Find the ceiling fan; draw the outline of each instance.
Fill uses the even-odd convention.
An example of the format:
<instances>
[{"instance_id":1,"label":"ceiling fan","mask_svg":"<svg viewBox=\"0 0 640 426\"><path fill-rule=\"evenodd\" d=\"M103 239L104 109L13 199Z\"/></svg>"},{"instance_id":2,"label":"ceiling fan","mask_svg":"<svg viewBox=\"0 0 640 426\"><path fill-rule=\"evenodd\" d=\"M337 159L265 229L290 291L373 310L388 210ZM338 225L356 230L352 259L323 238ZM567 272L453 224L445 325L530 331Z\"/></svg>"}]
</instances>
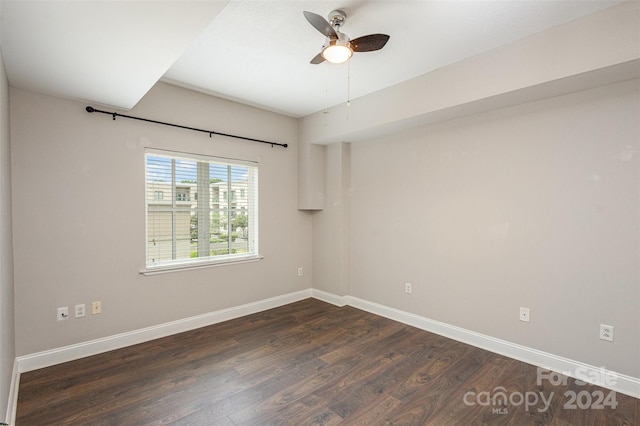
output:
<instances>
[{"instance_id":1,"label":"ceiling fan","mask_svg":"<svg viewBox=\"0 0 640 426\"><path fill-rule=\"evenodd\" d=\"M329 21L325 20L322 16L308 11L303 12L305 17L310 24L320 32L327 37L326 41L321 52L310 61L311 64L320 64L326 60L332 63L343 63L350 59L354 52L368 52L382 49L391 36L384 34L372 34L360 37L352 40L345 34L340 32L340 28L344 23L346 19L346 13L342 10L334 10L328 14Z\"/></svg>"}]
</instances>

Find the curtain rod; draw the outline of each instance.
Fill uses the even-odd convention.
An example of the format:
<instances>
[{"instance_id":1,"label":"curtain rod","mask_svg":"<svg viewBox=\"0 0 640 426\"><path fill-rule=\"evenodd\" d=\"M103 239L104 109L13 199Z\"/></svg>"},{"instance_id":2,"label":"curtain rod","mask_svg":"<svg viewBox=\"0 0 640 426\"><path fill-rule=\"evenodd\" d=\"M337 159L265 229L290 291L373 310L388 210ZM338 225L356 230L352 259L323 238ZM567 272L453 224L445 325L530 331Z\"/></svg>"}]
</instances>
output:
<instances>
[{"instance_id":1,"label":"curtain rod","mask_svg":"<svg viewBox=\"0 0 640 426\"><path fill-rule=\"evenodd\" d=\"M262 143L271 145L272 147L277 145L282 147L287 148L289 144L284 144L257 139L246 137L230 134L222 133L210 130L201 129L197 128L159 121L145 118L138 117L112 112L105 111L94 108L91 106L87 106L85 110L89 113L99 113L111 115L115 121L117 117L121 117L158 124L174 127L206 133L211 137L215 134L217 135L240 139L249 141Z\"/></svg>"}]
</instances>

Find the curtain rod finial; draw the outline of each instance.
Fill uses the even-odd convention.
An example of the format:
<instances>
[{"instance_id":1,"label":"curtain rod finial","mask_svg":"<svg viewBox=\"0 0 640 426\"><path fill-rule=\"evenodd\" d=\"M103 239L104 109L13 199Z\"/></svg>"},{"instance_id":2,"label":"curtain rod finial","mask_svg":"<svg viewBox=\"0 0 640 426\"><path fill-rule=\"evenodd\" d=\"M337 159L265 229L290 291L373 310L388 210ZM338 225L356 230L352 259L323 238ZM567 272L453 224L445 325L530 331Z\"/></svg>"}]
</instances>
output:
<instances>
[{"instance_id":1,"label":"curtain rod finial","mask_svg":"<svg viewBox=\"0 0 640 426\"><path fill-rule=\"evenodd\" d=\"M91 113L95 112L95 109L93 107L89 106L87 106L86 109L87 112Z\"/></svg>"}]
</instances>

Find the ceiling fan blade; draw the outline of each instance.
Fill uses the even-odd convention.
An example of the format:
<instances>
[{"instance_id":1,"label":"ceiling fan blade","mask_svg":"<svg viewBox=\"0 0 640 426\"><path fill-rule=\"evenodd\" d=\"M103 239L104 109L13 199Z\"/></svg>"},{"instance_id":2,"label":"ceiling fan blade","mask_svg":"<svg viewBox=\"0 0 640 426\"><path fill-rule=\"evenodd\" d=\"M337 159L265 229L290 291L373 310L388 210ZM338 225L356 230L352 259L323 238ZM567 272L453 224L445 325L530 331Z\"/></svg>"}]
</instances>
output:
<instances>
[{"instance_id":1,"label":"ceiling fan blade","mask_svg":"<svg viewBox=\"0 0 640 426\"><path fill-rule=\"evenodd\" d=\"M372 34L364 36L351 40L351 44L354 52L367 52L379 50L383 48L391 36L384 34Z\"/></svg>"},{"instance_id":2,"label":"ceiling fan blade","mask_svg":"<svg viewBox=\"0 0 640 426\"><path fill-rule=\"evenodd\" d=\"M322 56L322 52L321 52L313 58L310 62L310 64L319 64L325 61L324 57Z\"/></svg>"},{"instance_id":3,"label":"ceiling fan blade","mask_svg":"<svg viewBox=\"0 0 640 426\"><path fill-rule=\"evenodd\" d=\"M304 11L303 13L308 22L315 28L324 35L332 39L337 39L338 37L335 31L327 21L321 16L312 12Z\"/></svg>"}]
</instances>

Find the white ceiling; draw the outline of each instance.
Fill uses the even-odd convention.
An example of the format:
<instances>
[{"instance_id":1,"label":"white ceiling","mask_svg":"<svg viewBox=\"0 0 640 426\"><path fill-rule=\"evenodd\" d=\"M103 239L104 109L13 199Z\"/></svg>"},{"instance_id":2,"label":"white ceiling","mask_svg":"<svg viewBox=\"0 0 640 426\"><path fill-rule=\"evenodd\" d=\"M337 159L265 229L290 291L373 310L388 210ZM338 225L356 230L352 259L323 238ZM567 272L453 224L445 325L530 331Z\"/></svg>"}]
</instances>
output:
<instances>
[{"instance_id":1,"label":"white ceiling","mask_svg":"<svg viewBox=\"0 0 640 426\"><path fill-rule=\"evenodd\" d=\"M301 117L334 105L374 92L433 70L509 43L622 2L618 0L422 0L341 0L306 1L299 0L161 1L33 1L1 0L0 5L1 22L0 43L10 85L21 88L129 109L160 79L182 86L297 117ZM338 7L347 13L347 21L341 30L353 38L372 33L386 33L391 37L385 48L376 52L356 53L348 65L312 65L308 63L320 50L325 38L305 21L302 11L307 10L324 16Z\"/></svg>"},{"instance_id":2,"label":"white ceiling","mask_svg":"<svg viewBox=\"0 0 640 426\"><path fill-rule=\"evenodd\" d=\"M2 1L0 3L1 22L0 45L10 85L44 93L98 102L127 109L132 108L192 43L227 2L179 1Z\"/></svg>"}]
</instances>

